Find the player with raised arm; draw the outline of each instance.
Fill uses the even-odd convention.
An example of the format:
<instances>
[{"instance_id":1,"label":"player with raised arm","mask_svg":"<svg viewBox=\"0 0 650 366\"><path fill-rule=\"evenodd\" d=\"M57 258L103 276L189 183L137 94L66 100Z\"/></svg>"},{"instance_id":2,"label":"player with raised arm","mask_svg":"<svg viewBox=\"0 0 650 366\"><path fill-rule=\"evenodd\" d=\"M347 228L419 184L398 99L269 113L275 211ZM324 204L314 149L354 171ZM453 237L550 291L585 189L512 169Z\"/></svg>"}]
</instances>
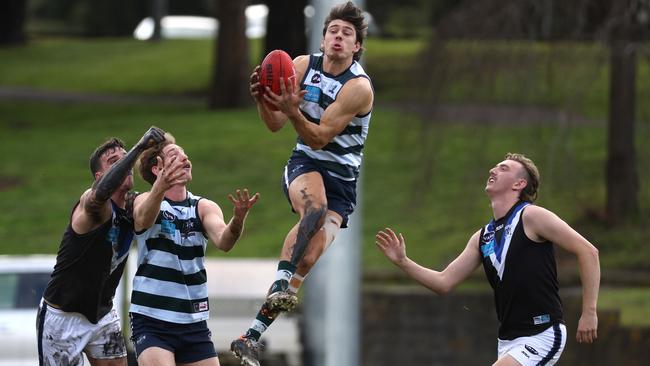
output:
<instances>
[{"instance_id":1,"label":"player with raised arm","mask_svg":"<svg viewBox=\"0 0 650 366\"><path fill-rule=\"evenodd\" d=\"M246 189L236 191L236 197L227 195L233 206L233 217L226 224L221 208L214 201L195 195L187 189L187 185L192 179L192 164L183 148L175 143L173 136L166 134L166 140L157 147L146 151L140 159L140 175L152 185L151 190L138 196L134 203L134 222L138 247L138 268L134 279L130 310L132 334L139 366L170 366L180 364L188 366L219 366L219 361L207 325L210 309L204 260L208 241L212 242L215 248L227 252L233 248L243 231L245 221L249 211L258 200L259 193L250 197Z\"/></svg>"},{"instance_id":2,"label":"player with raised arm","mask_svg":"<svg viewBox=\"0 0 650 366\"><path fill-rule=\"evenodd\" d=\"M145 133L137 144L127 153L121 140L113 137L95 149L90 158L90 167L94 180L93 185L82 194L72 211L69 224L64 233L59 249L52 277L44 292L37 319L39 363L46 366L71 365L83 365L83 352L95 366L111 366L126 365L126 349L120 325L120 320L113 303L113 298L123 272L133 236L132 212L127 209L129 192L133 185L132 169L139 155L149 147L164 140L164 131L153 126Z\"/></svg>"},{"instance_id":3,"label":"player with raised arm","mask_svg":"<svg viewBox=\"0 0 650 366\"><path fill-rule=\"evenodd\" d=\"M267 300L244 335L232 342L231 349L244 365L259 366L259 341L262 334L281 312L293 310L298 300L296 294L304 279L318 259L334 239L339 229L347 227L347 221L356 204L356 185L362 160L362 153L368 133L374 96L370 79L358 62L363 50L363 42L367 27L362 10L350 2L332 8L324 23L321 53L297 56L294 60L296 77L281 84L281 94L276 94L267 88L261 93L257 66L251 77L250 84L251 93L257 103L258 112L268 129L274 132L280 130L288 120L298 135L297 142L283 173L283 188L292 208L299 216L299 220L286 236L280 256L276 277L267 294Z\"/></svg>"}]
</instances>

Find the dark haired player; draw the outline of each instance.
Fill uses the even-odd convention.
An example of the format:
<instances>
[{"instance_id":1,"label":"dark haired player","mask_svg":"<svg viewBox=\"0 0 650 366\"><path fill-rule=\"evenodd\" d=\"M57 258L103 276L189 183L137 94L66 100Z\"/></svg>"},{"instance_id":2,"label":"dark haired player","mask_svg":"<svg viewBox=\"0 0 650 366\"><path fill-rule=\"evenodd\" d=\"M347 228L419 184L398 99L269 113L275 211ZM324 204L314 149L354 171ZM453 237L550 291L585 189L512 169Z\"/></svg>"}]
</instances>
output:
<instances>
[{"instance_id":1,"label":"dark haired player","mask_svg":"<svg viewBox=\"0 0 650 366\"><path fill-rule=\"evenodd\" d=\"M257 67L251 76L250 85L251 94L256 101L259 115L269 130L278 131L289 121L298 135L297 141L283 174L283 187L292 209L301 217L285 238L275 279L268 292L266 301L244 335L232 342L231 349L244 365L253 366L259 365L258 342L262 334L281 312L293 310L297 303L297 292L307 274L333 240L341 227L345 228L356 203L356 184L362 160L362 153L369 128L374 95L370 79L358 62L363 50L363 41L367 27L362 10L350 2L332 8L325 21L321 46L322 53L298 56L294 60L296 77L281 84L281 94L275 94L268 87L261 93Z\"/></svg>"},{"instance_id":2,"label":"dark haired player","mask_svg":"<svg viewBox=\"0 0 650 366\"><path fill-rule=\"evenodd\" d=\"M132 169L139 155L149 146L164 141L164 131L153 126L145 133L137 144L127 153L121 140L113 137L98 147L90 157L90 168L94 178L93 186L84 192L74 207L58 251L56 264L50 281L45 289L37 320L39 361L41 365L83 365L83 351L94 366L126 365L126 349L120 326L120 321L112 301L125 265L133 235L133 223L131 213L126 210L128 192L133 186Z\"/></svg>"}]
</instances>

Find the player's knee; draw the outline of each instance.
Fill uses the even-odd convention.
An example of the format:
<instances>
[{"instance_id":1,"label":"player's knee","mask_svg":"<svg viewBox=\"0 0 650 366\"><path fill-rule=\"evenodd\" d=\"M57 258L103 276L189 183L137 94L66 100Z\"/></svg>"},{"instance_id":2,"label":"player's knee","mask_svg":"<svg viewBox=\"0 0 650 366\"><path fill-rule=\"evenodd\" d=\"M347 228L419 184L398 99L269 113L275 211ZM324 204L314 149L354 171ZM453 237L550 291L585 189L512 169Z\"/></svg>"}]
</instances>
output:
<instances>
[{"instance_id":1,"label":"player's knee","mask_svg":"<svg viewBox=\"0 0 650 366\"><path fill-rule=\"evenodd\" d=\"M333 242L340 229L341 223L339 218L333 215L329 214L326 215L324 223L321 230L325 231L324 232L325 238L325 245L326 247Z\"/></svg>"}]
</instances>

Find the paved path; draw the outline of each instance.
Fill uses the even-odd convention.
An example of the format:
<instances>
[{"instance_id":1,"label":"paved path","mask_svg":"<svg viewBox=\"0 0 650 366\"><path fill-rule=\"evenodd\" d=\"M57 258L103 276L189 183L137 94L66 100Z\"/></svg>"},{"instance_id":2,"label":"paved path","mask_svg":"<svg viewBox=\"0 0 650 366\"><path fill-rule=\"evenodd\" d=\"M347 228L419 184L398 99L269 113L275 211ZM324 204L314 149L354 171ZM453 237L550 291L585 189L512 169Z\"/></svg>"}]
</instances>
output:
<instances>
[{"instance_id":1,"label":"paved path","mask_svg":"<svg viewBox=\"0 0 650 366\"><path fill-rule=\"evenodd\" d=\"M561 124L566 123L581 124L605 123L600 120L593 120L580 115L562 110L533 106L474 104L469 103L453 105L432 105L414 102L388 102L376 101L380 106L405 112L419 115L423 121L472 123L505 124L521 125L526 124ZM14 87L0 86L0 100L48 101L60 103L90 103L128 105L139 104L158 105L203 106L207 105L207 97L201 96L165 96L125 95L79 92L37 89L26 87Z\"/></svg>"},{"instance_id":2,"label":"paved path","mask_svg":"<svg viewBox=\"0 0 650 366\"><path fill-rule=\"evenodd\" d=\"M14 87L0 86L0 101L5 100L47 101L62 103L87 103L110 104L145 104L168 105L179 105L198 106L207 104L207 98L184 96L154 96L132 95L123 95L96 93L79 92L52 90L47 90L24 87Z\"/></svg>"}]
</instances>

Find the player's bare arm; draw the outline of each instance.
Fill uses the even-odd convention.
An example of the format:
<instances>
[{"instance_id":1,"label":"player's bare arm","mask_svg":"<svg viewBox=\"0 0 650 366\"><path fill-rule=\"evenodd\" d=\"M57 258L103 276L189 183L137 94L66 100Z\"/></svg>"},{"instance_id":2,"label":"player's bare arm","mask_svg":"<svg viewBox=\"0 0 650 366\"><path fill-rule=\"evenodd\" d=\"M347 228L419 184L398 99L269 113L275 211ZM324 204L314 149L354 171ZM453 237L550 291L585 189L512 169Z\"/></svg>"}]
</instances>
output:
<instances>
[{"instance_id":1,"label":"player's bare arm","mask_svg":"<svg viewBox=\"0 0 650 366\"><path fill-rule=\"evenodd\" d=\"M229 193L228 197L233 205L233 216L227 224L225 223L223 213L221 209L215 202L205 199L200 200L198 208L200 216L209 239L212 241L216 248L226 252L232 249L242 233L247 215L250 210L259 198L259 193L255 193L251 198L247 189L241 190L237 189L235 196Z\"/></svg>"},{"instance_id":2,"label":"player's bare arm","mask_svg":"<svg viewBox=\"0 0 650 366\"><path fill-rule=\"evenodd\" d=\"M264 103L264 98L263 94L267 93L273 93L269 88L263 93L261 89L262 87L259 78L259 73L260 66L258 65L254 70L250 78L250 89L251 95L255 100L257 104L258 114L264 122L267 127L271 132L275 132L281 129L285 124L288 119L286 114L279 110L275 111L269 109L266 103ZM308 65L309 59L309 55L300 55L293 60L296 72L294 80L298 83L300 82Z\"/></svg>"},{"instance_id":3,"label":"player's bare arm","mask_svg":"<svg viewBox=\"0 0 650 366\"><path fill-rule=\"evenodd\" d=\"M80 199L80 204L73 215L72 224L74 230L78 233L84 233L93 229L110 218L111 210L109 200L114 193L119 189L127 175L132 174L132 169L139 155L148 147L158 143L164 140L164 131L156 127L151 127L141 138L137 144L125 155L120 159L121 154L111 151L107 152L108 155L105 163L111 167L95 181L91 189L87 190Z\"/></svg>"},{"instance_id":4,"label":"player's bare arm","mask_svg":"<svg viewBox=\"0 0 650 366\"><path fill-rule=\"evenodd\" d=\"M408 275L427 288L438 295L442 295L448 293L464 280L480 265L481 261L478 248L478 238L481 231L477 231L469 240L465 248L461 254L441 272L430 269L420 265L409 258L406 254L406 248L405 241L401 233L398 236L390 227L377 233L375 243L378 247L391 262L400 268Z\"/></svg>"},{"instance_id":5,"label":"player's bare arm","mask_svg":"<svg viewBox=\"0 0 650 366\"><path fill-rule=\"evenodd\" d=\"M579 343L592 343L597 337L597 303L600 280L600 268L598 250L587 240L556 215L550 211L538 206L528 206L524 212L523 218L526 235L535 241L542 241L547 240L576 255L578 260L583 294L582 314L579 321L576 338Z\"/></svg>"},{"instance_id":6,"label":"player's bare arm","mask_svg":"<svg viewBox=\"0 0 650 366\"><path fill-rule=\"evenodd\" d=\"M256 102L258 114L267 127L271 132L275 132L281 129L284 125L287 119L283 112L270 110L264 102L263 104L263 95L262 86L259 79L259 75L260 65L257 65L250 77L250 91L251 95Z\"/></svg>"},{"instance_id":7,"label":"player's bare arm","mask_svg":"<svg viewBox=\"0 0 650 366\"><path fill-rule=\"evenodd\" d=\"M154 168L157 172L157 177L150 191L143 193L135 198L133 212L135 231L141 231L150 228L155 222L160 210L160 205L168 189L175 185L185 184L188 180L187 174L183 169L186 163L175 156L172 156L164 161L158 156L158 165Z\"/></svg>"},{"instance_id":8,"label":"player's bare arm","mask_svg":"<svg viewBox=\"0 0 650 366\"><path fill-rule=\"evenodd\" d=\"M282 95L264 95L271 99L280 110L288 116L298 134L305 143L313 149L321 149L343 130L356 115L363 115L371 111L374 97L369 80L360 76L345 84L334 102L324 111L319 124L312 123L307 120L299 109L300 102L307 91L297 91L297 85L289 83L281 86Z\"/></svg>"}]
</instances>

